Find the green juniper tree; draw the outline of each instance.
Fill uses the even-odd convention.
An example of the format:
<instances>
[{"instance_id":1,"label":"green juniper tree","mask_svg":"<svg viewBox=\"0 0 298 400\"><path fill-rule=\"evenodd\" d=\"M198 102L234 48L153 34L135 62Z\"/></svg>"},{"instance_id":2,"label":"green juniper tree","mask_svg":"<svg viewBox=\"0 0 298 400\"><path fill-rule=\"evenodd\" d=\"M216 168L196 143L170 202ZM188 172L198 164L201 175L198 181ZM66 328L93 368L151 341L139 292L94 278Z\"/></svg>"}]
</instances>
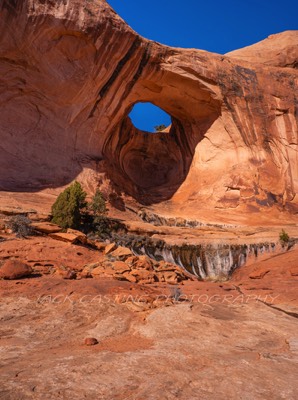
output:
<instances>
[{"instance_id":1,"label":"green juniper tree","mask_svg":"<svg viewBox=\"0 0 298 400\"><path fill-rule=\"evenodd\" d=\"M81 210L86 207L86 192L83 190L81 184L75 181L59 195L52 207L52 222L55 223L64 229L70 228L74 228L76 229L80 227L82 217Z\"/></svg>"},{"instance_id":2,"label":"green juniper tree","mask_svg":"<svg viewBox=\"0 0 298 400\"><path fill-rule=\"evenodd\" d=\"M107 217L107 211L106 201L101 191L97 189L89 204L89 209L93 215L93 223L96 233L96 235L102 238L108 238L110 235L113 228L114 222Z\"/></svg>"},{"instance_id":3,"label":"green juniper tree","mask_svg":"<svg viewBox=\"0 0 298 400\"><path fill-rule=\"evenodd\" d=\"M106 204L106 202L101 191L97 188L95 193L89 205L90 210L93 212L94 216L94 222L97 223L102 217L106 215L107 211Z\"/></svg>"}]
</instances>

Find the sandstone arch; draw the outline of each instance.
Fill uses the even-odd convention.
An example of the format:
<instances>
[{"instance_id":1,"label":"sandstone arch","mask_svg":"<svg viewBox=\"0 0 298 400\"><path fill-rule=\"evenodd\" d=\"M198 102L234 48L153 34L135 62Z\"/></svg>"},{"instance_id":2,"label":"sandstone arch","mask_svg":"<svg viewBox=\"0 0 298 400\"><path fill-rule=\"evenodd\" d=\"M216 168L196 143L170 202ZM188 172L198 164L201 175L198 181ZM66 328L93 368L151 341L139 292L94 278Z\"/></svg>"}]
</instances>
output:
<instances>
[{"instance_id":1,"label":"sandstone arch","mask_svg":"<svg viewBox=\"0 0 298 400\"><path fill-rule=\"evenodd\" d=\"M100 172L107 172L117 186L144 203L153 203L171 199L173 206L193 202L207 207L236 208L242 210L276 205L295 212L297 208L298 172L297 143L297 50L298 36L297 31L274 36L267 40L276 47L281 43L284 60L270 53L270 63L266 59L253 60L254 46L241 57L241 51L225 56L192 49L176 49L143 39L132 30L118 17L104 0L85 3L78 1L23 0L16 2L1 0L1 25L0 82L3 89L1 93L0 148L0 188L5 189L33 190L65 184L79 176L88 183L87 169L95 176ZM130 108L138 101L152 102L170 114L173 120L171 131L163 143L159 136L150 139L143 133L137 135L128 117ZM141 164L144 176L139 174ZM159 171L153 177L151 170Z\"/></svg>"}]
</instances>

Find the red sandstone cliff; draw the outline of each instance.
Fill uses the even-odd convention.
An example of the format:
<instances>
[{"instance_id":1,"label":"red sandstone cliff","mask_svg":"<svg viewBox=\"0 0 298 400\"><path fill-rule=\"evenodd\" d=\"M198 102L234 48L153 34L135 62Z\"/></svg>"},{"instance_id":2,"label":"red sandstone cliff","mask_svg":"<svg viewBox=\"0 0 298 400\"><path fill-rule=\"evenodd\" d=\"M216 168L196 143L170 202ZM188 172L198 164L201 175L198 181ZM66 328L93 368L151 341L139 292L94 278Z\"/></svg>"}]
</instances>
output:
<instances>
[{"instance_id":1,"label":"red sandstone cliff","mask_svg":"<svg viewBox=\"0 0 298 400\"><path fill-rule=\"evenodd\" d=\"M242 211L274 206L294 212L298 212L298 155L297 151L298 87L298 31L286 32L272 36L261 43L223 56L199 50L170 48L144 39L128 27L104 0L85 2L77 0L20 0L16 1L0 0L0 99L1 103L0 126L0 189L23 190L62 186L80 175L87 187L89 177L105 171L117 186L143 203L154 203L169 200L173 207L180 207L187 202L193 207L232 208ZM140 101L149 101L165 110L172 118L172 125L169 133L148 134L133 127L128 115L134 104Z\"/></svg>"}]
</instances>

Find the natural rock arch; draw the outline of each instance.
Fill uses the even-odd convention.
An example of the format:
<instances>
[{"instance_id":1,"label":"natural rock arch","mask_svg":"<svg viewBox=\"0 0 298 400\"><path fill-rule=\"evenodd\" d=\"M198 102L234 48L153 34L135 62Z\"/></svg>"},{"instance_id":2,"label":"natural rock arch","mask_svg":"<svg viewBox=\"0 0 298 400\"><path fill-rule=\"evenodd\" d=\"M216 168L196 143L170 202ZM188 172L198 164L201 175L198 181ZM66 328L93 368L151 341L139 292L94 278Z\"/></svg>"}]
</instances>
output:
<instances>
[{"instance_id":1,"label":"natural rock arch","mask_svg":"<svg viewBox=\"0 0 298 400\"><path fill-rule=\"evenodd\" d=\"M88 185L89 171L96 177L99 173L107 173L117 186L144 203L154 203L169 199L177 205L190 201L211 208L217 207L245 209L276 205L295 211L297 206L298 165L297 154L297 74L295 52L298 40L297 32L288 32L269 38L271 49L282 45L283 59L270 53L263 52L262 65L254 62L252 54L258 54L260 45L227 56L223 56L198 50L175 49L143 39L128 27L112 10L104 0L84 4L80 1L22 0L16 3L5 0L1 2L1 50L0 57L1 83L4 89L1 95L2 110L0 124L1 143L0 152L0 189L38 190L43 187L58 187L78 177ZM153 138L134 129L128 117L131 107L138 101L152 102L172 116L173 122L168 136ZM159 172L152 177L152 169Z\"/></svg>"}]
</instances>

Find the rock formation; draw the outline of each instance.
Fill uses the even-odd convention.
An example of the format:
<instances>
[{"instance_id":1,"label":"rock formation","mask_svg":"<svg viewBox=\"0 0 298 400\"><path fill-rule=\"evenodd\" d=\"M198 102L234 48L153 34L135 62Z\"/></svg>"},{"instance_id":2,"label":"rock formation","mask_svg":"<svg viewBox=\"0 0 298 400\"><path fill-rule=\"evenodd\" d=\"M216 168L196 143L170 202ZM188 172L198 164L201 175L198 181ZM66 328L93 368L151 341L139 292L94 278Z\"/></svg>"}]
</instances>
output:
<instances>
[{"instance_id":1,"label":"rock formation","mask_svg":"<svg viewBox=\"0 0 298 400\"><path fill-rule=\"evenodd\" d=\"M104 0L91 1L67 0L1 0L0 5L0 81L1 85L0 150L0 188L7 190L36 190L64 185L78 177L87 187L104 173L110 178L114 185L144 204L152 204L168 200L177 209L187 202L195 207L218 208L235 208L241 212L274 206L293 212L298 211L298 157L297 153L298 81L298 31L286 32L272 36L259 44L224 55L215 54L200 50L171 48L142 38L129 27ZM173 118L170 131L153 134L135 129L128 115L136 102L151 102L166 111Z\"/></svg>"},{"instance_id":2,"label":"rock formation","mask_svg":"<svg viewBox=\"0 0 298 400\"><path fill-rule=\"evenodd\" d=\"M5 261L3 265L1 265L0 272L0 279L7 279L12 280L30 276L31 275L33 271L31 267L27 264L23 262L16 260L12 260L8 259L10 260Z\"/></svg>"}]
</instances>

